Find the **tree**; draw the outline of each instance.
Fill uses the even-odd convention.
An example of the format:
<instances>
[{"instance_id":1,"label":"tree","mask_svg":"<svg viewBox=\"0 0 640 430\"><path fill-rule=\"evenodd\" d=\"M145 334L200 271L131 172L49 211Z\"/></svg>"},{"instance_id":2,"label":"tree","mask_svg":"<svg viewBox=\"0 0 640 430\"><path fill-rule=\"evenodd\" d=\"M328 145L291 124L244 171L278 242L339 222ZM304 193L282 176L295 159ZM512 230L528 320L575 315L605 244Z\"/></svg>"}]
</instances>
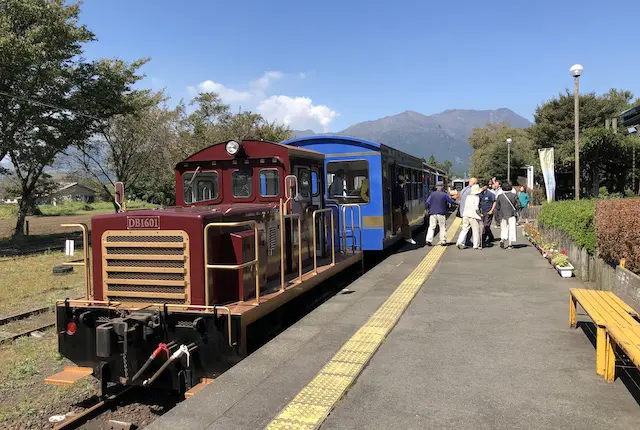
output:
<instances>
[{"instance_id":1,"label":"tree","mask_svg":"<svg viewBox=\"0 0 640 430\"><path fill-rule=\"evenodd\" d=\"M162 150L162 147L172 140L171 120L175 114L162 105L166 98L163 93L139 93L135 101L136 108L134 113L112 116L100 131L72 151L72 157L81 172L90 177L102 190L102 194L110 199L114 205L114 209L118 210L114 196L114 186L116 182L123 182L126 190L135 189L140 178Z\"/></svg>"},{"instance_id":2,"label":"tree","mask_svg":"<svg viewBox=\"0 0 640 430\"><path fill-rule=\"evenodd\" d=\"M128 112L130 108L131 85L138 80L137 70L146 60L137 61L130 64L119 60L100 60L89 62L81 58L83 44L94 41L95 37L85 26L78 23L79 4L67 4L62 0L32 0L28 1L8 0L0 3L0 90L3 94L0 98L0 155L8 155L13 167L13 173L20 185L21 197L15 234L22 234L24 221L28 210L35 205L35 193L45 168L69 146L79 144L100 129L104 121L115 114Z\"/></svg>"},{"instance_id":3,"label":"tree","mask_svg":"<svg viewBox=\"0 0 640 430\"><path fill-rule=\"evenodd\" d=\"M534 115L535 123L531 129L532 136L536 149L548 147L557 148L569 141L574 141L574 95L567 90L565 94L559 94L557 98L551 99L537 108ZM617 117L619 113L629 107L629 103L634 96L631 92L612 89L607 93L599 97L594 93L581 94L579 98L580 108L580 130L603 126L606 119Z\"/></svg>"},{"instance_id":4,"label":"tree","mask_svg":"<svg viewBox=\"0 0 640 430\"><path fill-rule=\"evenodd\" d=\"M428 162L426 163L430 166L436 166L437 162L437 161L434 155L432 154L429 158Z\"/></svg>"},{"instance_id":5,"label":"tree","mask_svg":"<svg viewBox=\"0 0 640 430\"><path fill-rule=\"evenodd\" d=\"M196 109L189 114L183 101L165 118L168 122L164 127L172 132L163 139L163 143L154 154L152 163L146 166L137 178L136 183L129 187L129 194L135 197L159 204L173 204L175 200L175 183L174 166L192 154L213 144L230 140L241 140L252 139L279 142L289 138L292 132L287 126L265 120L261 115L246 111L240 111L235 114L231 113L228 105L224 104L216 93L201 93L188 103Z\"/></svg>"},{"instance_id":6,"label":"tree","mask_svg":"<svg viewBox=\"0 0 640 430\"><path fill-rule=\"evenodd\" d=\"M525 129L513 128L504 123L487 124L485 128L477 128L472 131L469 142L473 150L470 173L482 180L497 177L503 179L507 177L508 150L506 140L511 137L511 172L524 168L525 164L539 165L533 145L529 130Z\"/></svg>"},{"instance_id":7,"label":"tree","mask_svg":"<svg viewBox=\"0 0 640 430\"><path fill-rule=\"evenodd\" d=\"M628 147L628 139L621 134L617 136L612 130L608 131L604 128L605 120L618 117L619 113L629 108L633 95L630 91L613 89L600 96L590 93L580 95L580 119L581 185L589 189L591 195L598 196L601 181L606 180L608 188L612 193L614 189L624 191L624 182L630 168L629 161L631 157ZM556 170L559 174L572 172L574 168L575 153L574 134L574 94L566 92L538 107L534 115L535 123L531 130L535 148L554 147L556 151Z\"/></svg>"}]
</instances>

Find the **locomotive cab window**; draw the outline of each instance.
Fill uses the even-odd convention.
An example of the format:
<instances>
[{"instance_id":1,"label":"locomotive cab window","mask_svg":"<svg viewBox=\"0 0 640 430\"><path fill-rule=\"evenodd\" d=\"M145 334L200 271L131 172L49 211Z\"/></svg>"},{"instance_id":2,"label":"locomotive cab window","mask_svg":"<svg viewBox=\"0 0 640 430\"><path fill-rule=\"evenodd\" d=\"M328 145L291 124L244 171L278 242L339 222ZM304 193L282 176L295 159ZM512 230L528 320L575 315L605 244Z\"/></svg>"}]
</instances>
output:
<instances>
[{"instance_id":1,"label":"locomotive cab window","mask_svg":"<svg viewBox=\"0 0 640 430\"><path fill-rule=\"evenodd\" d=\"M232 189L233 197L238 198L248 198L252 196L252 169L243 169L241 170L236 170L232 172Z\"/></svg>"},{"instance_id":2,"label":"locomotive cab window","mask_svg":"<svg viewBox=\"0 0 640 430\"><path fill-rule=\"evenodd\" d=\"M331 162L327 163L327 171L328 199L336 201L340 203L368 203L370 200L369 175L369 169L368 162L364 160L359 160L355 161L349 161Z\"/></svg>"},{"instance_id":3,"label":"locomotive cab window","mask_svg":"<svg viewBox=\"0 0 640 430\"><path fill-rule=\"evenodd\" d=\"M260 191L262 197L274 197L280 195L280 177L278 169L262 169L259 174L260 184Z\"/></svg>"},{"instance_id":4,"label":"locomotive cab window","mask_svg":"<svg viewBox=\"0 0 640 430\"><path fill-rule=\"evenodd\" d=\"M184 203L191 204L205 201L216 200L219 195L218 172L188 172L183 175Z\"/></svg>"},{"instance_id":5,"label":"locomotive cab window","mask_svg":"<svg viewBox=\"0 0 640 430\"><path fill-rule=\"evenodd\" d=\"M305 167L297 167L297 178L298 182L299 192L302 197L306 199L310 198L312 190L311 189L311 172L309 168Z\"/></svg>"}]
</instances>

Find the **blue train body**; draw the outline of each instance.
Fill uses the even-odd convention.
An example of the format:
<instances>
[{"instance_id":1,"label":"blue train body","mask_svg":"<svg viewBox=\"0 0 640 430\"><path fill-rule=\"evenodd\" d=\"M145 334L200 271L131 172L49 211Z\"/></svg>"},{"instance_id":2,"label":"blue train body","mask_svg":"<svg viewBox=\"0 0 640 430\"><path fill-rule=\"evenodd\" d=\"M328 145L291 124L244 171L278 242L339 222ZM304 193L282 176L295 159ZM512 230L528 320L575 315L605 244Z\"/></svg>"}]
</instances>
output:
<instances>
[{"instance_id":1,"label":"blue train body","mask_svg":"<svg viewBox=\"0 0 640 430\"><path fill-rule=\"evenodd\" d=\"M347 204L358 204L361 211L362 249L366 251L382 251L403 236L393 223L392 190L400 174L406 179L405 195L408 211L407 216L413 230L424 224L424 204L429 192L435 181L444 179L442 172L429 166L421 159L397 150L385 145L357 138L343 136L325 135L299 138L286 141L282 144L305 148L325 154L325 171L327 176L323 180L324 188L323 192L325 201L328 206L337 206L339 212ZM351 209L347 208L347 220L349 218Z\"/></svg>"}]
</instances>

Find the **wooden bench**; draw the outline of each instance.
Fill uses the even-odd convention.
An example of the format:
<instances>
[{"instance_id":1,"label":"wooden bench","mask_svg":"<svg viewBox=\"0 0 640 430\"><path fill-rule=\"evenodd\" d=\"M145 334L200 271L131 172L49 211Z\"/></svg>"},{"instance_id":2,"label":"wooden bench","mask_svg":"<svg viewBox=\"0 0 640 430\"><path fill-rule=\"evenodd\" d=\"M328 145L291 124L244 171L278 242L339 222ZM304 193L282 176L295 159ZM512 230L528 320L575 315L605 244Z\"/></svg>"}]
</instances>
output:
<instances>
[{"instance_id":1,"label":"wooden bench","mask_svg":"<svg viewBox=\"0 0 640 430\"><path fill-rule=\"evenodd\" d=\"M616 345L623 350L635 365L640 367L640 323L634 318L640 315L613 293L608 291L581 289L570 289L570 325L575 328L577 320L577 303L579 303L597 327L596 336L596 372L610 382L615 381L615 349Z\"/></svg>"}]
</instances>

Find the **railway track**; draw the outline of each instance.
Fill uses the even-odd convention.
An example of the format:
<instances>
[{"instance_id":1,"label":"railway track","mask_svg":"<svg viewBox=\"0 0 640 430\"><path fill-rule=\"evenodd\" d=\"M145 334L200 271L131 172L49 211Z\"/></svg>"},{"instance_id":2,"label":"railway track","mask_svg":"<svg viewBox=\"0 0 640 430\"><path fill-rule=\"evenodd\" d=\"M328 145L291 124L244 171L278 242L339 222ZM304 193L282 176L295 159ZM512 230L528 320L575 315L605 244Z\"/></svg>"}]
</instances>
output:
<instances>
[{"instance_id":1,"label":"railway track","mask_svg":"<svg viewBox=\"0 0 640 430\"><path fill-rule=\"evenodd\" d=\"M114 405L115 402L121 400L126 393L137 387L127 387L117 393L107 396L97 403L81 412L73 415L69 417L62 422L54 426L54 430L72 430L78 428L96 416L102 413ZM119 428L127 428L124 425ZM110 428L118 428L118 427L111 426ZM121 423L125 425L129 423ZM130 424L128 428L132 428Z\"/></svg>"},{"instance_id":2,"label":"railway track","mask_svg":"<svg viewBox=\"0 0 640 430\"><path fill-rule=\"evenodd\" d=\"M32 309L25 312L19 313L0 319L0 344L11 342L21 337L27 336L35 332L45 330L55 325L55 321L52 312L54 307L51 306Z\"/></svg>"}]
</instances>

